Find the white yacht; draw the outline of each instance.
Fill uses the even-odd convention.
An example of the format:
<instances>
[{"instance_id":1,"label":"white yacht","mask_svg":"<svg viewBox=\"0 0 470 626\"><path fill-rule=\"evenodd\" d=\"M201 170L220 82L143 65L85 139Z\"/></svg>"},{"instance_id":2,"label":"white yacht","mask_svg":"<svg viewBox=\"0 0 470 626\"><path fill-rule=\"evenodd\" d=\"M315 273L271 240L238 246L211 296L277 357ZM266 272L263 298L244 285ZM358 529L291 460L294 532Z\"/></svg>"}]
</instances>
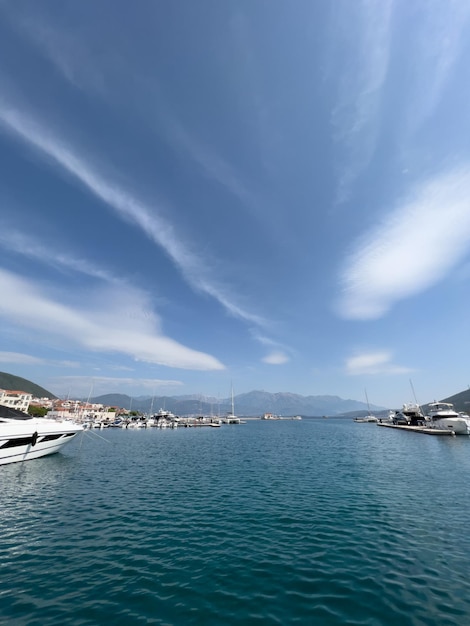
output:
<instances>
[{"instance_id":1,"label":"white yacht","mask_svg":"<svg viewBox=\"0 0 470 626\"><path fill-rule=\"evenodd\" d=\"M395 423L405 423L412 426L425 426L425 417L423 413L419 404L415 403L407 403L403 405L402 410L396 412Z\"/></svg>"},{"instance_id":2,"label":"white yacht","mask_svg":"<svg viewBox=\"0 0 470 626\"><path fill-rule=\"evenodd\" d=\"M440 430L450 430L459 435L470 435L470 419L467 415L456 412L451 403L441 402L435 402L430 404L426 417L426 427L433 428Z\"/></svg>"},{"instance_id":3,"label":"white yacht","mask_svg":"<svg viewBox=\"0 0 470 626\"><path fill-rule=\"evenodd\" d=\"M378 418L372 415L368 415L364 417L357 417L352 420L356 422L359 423L376 423L379 421Z\"/></svg>"},{"instance_id":4,"label":"white yacht","mask_svg":"<svg viewBox=\"0 0 470 626\"><path fill-rule=\"evenodd\" d=\"M0 406L0 465L38 458L58 452L60 448L78 433L84 430L83 425L65 421L57 421L50 419L31 416L20 411L6 407Z\"/></svg>"}]
</instances>

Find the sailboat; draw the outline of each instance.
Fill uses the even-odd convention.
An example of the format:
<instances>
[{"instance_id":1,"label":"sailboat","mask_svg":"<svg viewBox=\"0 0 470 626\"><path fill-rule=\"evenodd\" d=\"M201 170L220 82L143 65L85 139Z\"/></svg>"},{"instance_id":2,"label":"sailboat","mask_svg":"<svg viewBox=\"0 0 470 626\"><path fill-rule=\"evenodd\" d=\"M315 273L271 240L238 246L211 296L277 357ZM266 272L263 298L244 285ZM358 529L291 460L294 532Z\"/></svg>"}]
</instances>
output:
<instances>
[{"instance_id":1,"label":"sailboat","mask_svg":"<svg viewBox=\"0 0 470 626\"><path fill-rule=\"evenodd\" d=\"M371 414L369 402L367 392L368 391L364 390L368 409L368 415L364 417L358 417L354 418L355 423L356 422L363 423L377 423L379 419L375 416Z\"/></svg>"},{"instance_id":2,"label":"sailboat","mask_svg":"<svg viewBox=\"0 0 470 626\"><path fill-rule=\"evenodd\" d=\"M231 393L231 412L227 414L223 420L224 424L240 424L241 422L240 418L235 415L234 410L234 399L233 386L232 384Z\"/></svg>"}]
</instances>

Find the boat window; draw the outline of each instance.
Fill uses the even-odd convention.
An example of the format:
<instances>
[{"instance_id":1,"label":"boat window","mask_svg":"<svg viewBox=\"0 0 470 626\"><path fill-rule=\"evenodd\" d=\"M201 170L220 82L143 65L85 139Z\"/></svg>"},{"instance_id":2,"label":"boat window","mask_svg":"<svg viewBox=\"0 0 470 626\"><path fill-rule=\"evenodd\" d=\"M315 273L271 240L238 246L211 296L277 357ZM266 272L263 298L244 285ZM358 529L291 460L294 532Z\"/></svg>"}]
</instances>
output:
<instances>
[{"instance_id":1,"label":"boat window","mask_svg":"<svg viewBox=\"0 0 470 626\"><path fill-rule=\"evenodd\" d=\"M27 420L32 419L32 416L19 410L4 406L0 406L0 418L14 419L21 420Z\"/></svg>"}]
</instances>

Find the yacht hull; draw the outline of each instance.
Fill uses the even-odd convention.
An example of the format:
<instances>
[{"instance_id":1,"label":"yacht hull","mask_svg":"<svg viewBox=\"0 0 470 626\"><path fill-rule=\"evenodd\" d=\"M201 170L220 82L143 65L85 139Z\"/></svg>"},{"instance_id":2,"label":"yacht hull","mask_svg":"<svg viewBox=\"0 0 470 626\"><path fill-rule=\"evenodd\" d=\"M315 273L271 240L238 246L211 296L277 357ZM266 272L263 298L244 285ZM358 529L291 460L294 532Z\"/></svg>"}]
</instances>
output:
<instances>
[{"instance_id":1,"label":"yacht hull","mask_svg":"<svg viewBox=\"0 0 470 626\"><path fill-rule=\"evenodd\" d=\"M35 459L56 453L78 433L83 431L83 426L69 422L56 422L52 420L35 418L23 421L4 419L0 419L0 465Z\"/></svg>"},{"instance_id":2,"label":"yacht hull","mask_svg":"<svg viewBox=\"0 0 470 626\"><path fill-rule=\"evenodd\" d=\"M442 430L448 430L452 431L457 435L470 435L470 419L466 414L458 413L453 409L453 405L451 403L443 402L434 402L429 405L429 409L427 419L430 423L430 427Z\"/></svg>"},{"instance_id":3,"label":"yacht hull","mask_svg":"<svg viewBox=\"0 0 470 626\"><path fill-rule=\"evenodd\" d=\"M430 427L435 429L442 430L449 430L453 431L457 435L470 435L470 420L463 418L446 418L434 420L430 425Z\"/></svg>"}]
</instances>

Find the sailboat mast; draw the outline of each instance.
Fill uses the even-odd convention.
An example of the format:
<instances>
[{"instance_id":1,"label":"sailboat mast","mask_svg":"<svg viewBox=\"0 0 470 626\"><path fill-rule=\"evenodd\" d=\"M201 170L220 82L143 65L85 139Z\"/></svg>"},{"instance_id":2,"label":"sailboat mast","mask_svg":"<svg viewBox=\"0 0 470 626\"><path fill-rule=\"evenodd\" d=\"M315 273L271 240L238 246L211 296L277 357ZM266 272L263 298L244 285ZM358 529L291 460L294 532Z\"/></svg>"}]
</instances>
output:
<instances>
[{"instance_id":1,"label":"sailboat mast","mask_svg":"<svg viewBox=\"0 0 470 626\"><path fill-rule=\"evenodd\" d=\"M369 416L371 415L369 402L367 392L365 388L364 392L365 390L366 403L367 401L368 412Z\"/></svg>"},{"instance_id":2,"label":"sailboat mast","mask_svg":"<svg viewBox=\"0 0 470 626\"><path fill-rule=\"evenodd\" d=\"M419 403L418 403L414 387L411 379L409 379L410 384L415 402L415 403L417 406L420 414L423 414L423 412Z\"/></svg>"}]
</instances>

